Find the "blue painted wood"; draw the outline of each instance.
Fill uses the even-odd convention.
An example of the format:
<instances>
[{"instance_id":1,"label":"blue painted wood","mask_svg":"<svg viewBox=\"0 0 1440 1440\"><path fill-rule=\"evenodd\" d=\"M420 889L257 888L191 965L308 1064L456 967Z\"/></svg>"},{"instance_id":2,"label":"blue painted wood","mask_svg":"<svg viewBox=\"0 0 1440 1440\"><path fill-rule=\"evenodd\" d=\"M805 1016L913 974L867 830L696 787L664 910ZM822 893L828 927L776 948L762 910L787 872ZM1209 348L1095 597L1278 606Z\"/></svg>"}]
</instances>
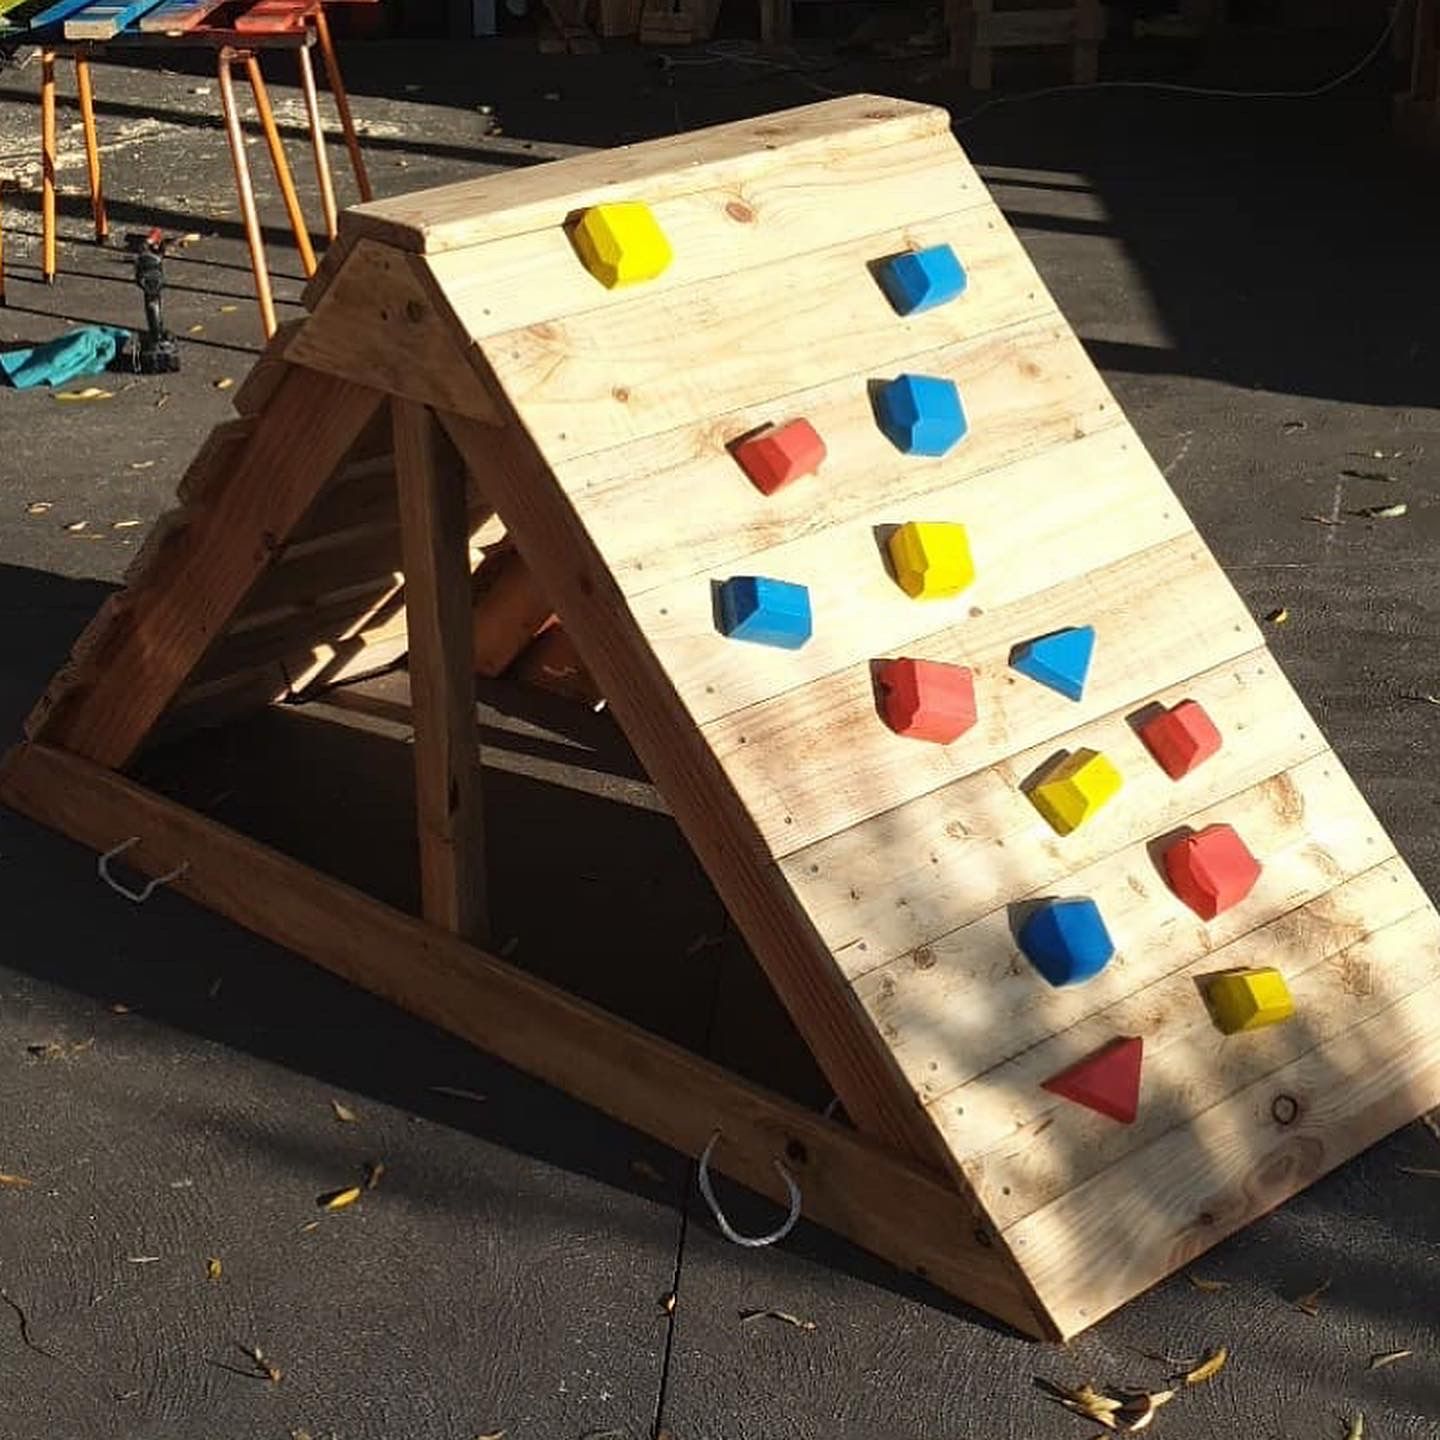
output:
<instances>
[{"instance_id":1,"label":"blue painted wood","mask_svg":"<svg viewBox=\"0 0 1440 1440\"><path fill-rule=\"evenodd\" d=\"M61 23L70 15L85 7L91 0L54 0L54 2L28 18L28 28L32 31L42 30Z\"/></svg>"},{"instance_id":2,"label":"blue painted wood","mask_svg":"<svg viewBox=\"0 0 1440 1440\"><path fill-rule=\"evenodd\" d=\"M136 28L145 33L183 31L193 28L223 4L226 0L163 0L140 17Z\"/></svg>"}]
</instances>

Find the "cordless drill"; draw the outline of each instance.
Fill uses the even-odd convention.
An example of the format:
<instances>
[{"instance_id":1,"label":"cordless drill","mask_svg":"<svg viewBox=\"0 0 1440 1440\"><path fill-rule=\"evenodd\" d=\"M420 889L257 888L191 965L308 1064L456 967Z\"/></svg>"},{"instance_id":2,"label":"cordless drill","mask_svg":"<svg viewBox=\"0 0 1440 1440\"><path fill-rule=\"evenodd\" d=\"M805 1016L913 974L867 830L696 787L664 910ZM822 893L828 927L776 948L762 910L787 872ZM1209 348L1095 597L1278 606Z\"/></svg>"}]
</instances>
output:
<instances>
[{"instance_id":1,"label":"cordless drill","mask_svg":"<svg viewBox=\"0 0 1440 1440\"><path fill-rule=\"evenodd\" d=\"M163 264L166 244L162 231L156 227L145 236L133 235L126 237L135 253L134 278L142 293L147 329L137 337L133 337L123 349L122 364L139 373L154 374L178 372L181 368L178 342L165 328L162 315L164 280Z\"/></svg>"}]
</instances>

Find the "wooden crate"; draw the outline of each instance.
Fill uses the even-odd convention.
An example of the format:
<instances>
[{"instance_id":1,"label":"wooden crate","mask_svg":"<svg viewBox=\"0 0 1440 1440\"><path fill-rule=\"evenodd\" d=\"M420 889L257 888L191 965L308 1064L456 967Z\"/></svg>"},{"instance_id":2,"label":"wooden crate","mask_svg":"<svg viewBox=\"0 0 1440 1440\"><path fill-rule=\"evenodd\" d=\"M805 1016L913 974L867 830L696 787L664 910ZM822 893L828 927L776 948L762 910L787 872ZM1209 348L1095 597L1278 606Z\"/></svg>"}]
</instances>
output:
<instances>
[{"instance_id":1,"label":"wooden crate","mask_svg":"<svg viewBox=\"0 0 1440 1440\"><path fill-rule=\"evenodd\" d=\"M1265 647L1259 631L1135 435L935 108L861 96L361 207L347 214L306 321L279 339L182 485L183 510L161 526L38 706L0 778L0 798L101 851L138 836L126 859L189 895L694 1156L721 1134L715 1164L782 1201L787 1166L809 1216L1032 1335L1072 1335L1440 1099L1440 919ZM516 654L550 608L565 627L530 655L530 669L609 702L859 1132L749 1085L487 955L472 689L477 655ZM295 642L322 655L322 680L368 632L407 650L425 918L406 916L136 786L118 772L186 701L264 703ZM900 654L971 667L981 723L951 746L893 735L877 717L872 662ZM1119 957L1086 987L1050 990L1018 952L1010 921L1037 896L1092 896L1120 941ZM1207 926L1167 889L1154 857L1161 839L1215 822L1235 825L1265 867L1251 896ZM648 284L605 291L578 262L566 227L578 210L605 200L644 200L671 241L674 262ZM901 455L876 428L869 385L905 369L956 380L971 422L965 442L935 460ZM742 645L716 634L711 587L736 573L781 576L810 586L816 634L797 652ZM979 573L963 596L917 604L886 573L876 538L910 517L965 522ZM1034 811L1024 786L1059 750L1108 753L1126 785L1100 818L1063 840ZM1041 1082L1121 1034L1145 1039L1141 1111L1127 1126L1056 1097ZM1221 1040L1199 996L1205 976L1257 962L1281 967L1299 1008L1290 1025ZM760 496L725 447L760 424L808 417L829 447L820 479ZM946 242L965 260L970 287L955 303L900 318L868 268L898 251ZM1137 716L1187 698L1201 701L1226 737L1220 753L1179 784L1159 770L1134 733ZM1018 678L1008 663L1015 642L1080 623L1100 636L1089 684L1075 703ZM479 624L471 607L513 583L483 576L502 525L537 588Z\"/></svg>"}]
</instances>

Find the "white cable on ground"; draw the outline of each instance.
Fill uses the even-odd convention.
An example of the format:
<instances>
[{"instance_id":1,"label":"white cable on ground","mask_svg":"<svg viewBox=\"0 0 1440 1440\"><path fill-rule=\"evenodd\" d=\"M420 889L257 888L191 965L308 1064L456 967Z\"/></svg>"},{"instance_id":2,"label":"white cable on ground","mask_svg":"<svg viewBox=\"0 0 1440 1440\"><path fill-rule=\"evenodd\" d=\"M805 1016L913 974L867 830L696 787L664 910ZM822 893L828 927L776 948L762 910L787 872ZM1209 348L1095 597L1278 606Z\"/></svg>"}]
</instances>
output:
<instances>
[{"instance_id":1,"label":"white cable on ground","mask_svg":"<svg viewBox=\"0 0 1440 1440\"><path fill-rule=\"evenodd\" d=\"M131 836L97 858L97 868L100 878L113 890L125 898L137 904L146 902L156 889L178 878L189 869L189 861L184 862L168 873L152 879L139 891L132 890L109 873L109 862L138 843L141 837Z\"/></svg>"},{"instance_id":2,"label":"white cable on ground","mask_svg":"<svg viewBox=\"0 0 1440 1440\"><path fill-rule=\"evenodd\" d=\"M783 1223L771 1234L755 1237L744 1236L735 1231L721 1209L713 1191L709 1174L709 1162L713 1151L721 1136L721 1131L715 1130L698 1161L698 1185L721 1233L731 1242L742 1247L757 1248L769 1246L785 1238L799 1221L802 1211L802 1196L799 1186L777 1158L771 1162L787 1187L789 1196L789 1213Z\"/></svg>"}]
</instances>

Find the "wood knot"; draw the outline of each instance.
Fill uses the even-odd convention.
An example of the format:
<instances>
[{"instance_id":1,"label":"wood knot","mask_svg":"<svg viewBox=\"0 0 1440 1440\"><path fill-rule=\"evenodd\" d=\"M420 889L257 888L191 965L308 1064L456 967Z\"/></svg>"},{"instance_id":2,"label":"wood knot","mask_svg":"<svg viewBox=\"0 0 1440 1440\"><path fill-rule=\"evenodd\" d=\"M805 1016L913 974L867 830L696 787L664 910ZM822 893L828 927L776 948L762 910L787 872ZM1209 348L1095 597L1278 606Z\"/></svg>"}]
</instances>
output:
<instances>
[{"instance_id":1,"label":"wood knot","mask_svg":"<svg viewBox=\"0 0 1440 1440\"><path fill-rule=\"evenodd\" d=\"M912 958L915 967L922 970L932 968L936 963L936 958L932 949L927 946L921 946L915 950Z\"/></svg>"},{"instance_id":2,"label":"wood knot","mask_svg":"<svg viewBox=\"0 0 1440 1440\"><path fill-rule=\"evenodd\" d=\"M628 403L631 391L627 387L621 386L617 386L612 389L612 397L619 403L623 404Z\"/></svg>"},{"instance_id":3,"label":"wood knot","mask_svg":"<svg viewBox=\"0 0 1440 1440\"><path fill-rule=\"evenodd\" d=\"M1300 1108L1298 1100L1291 1095L1282 1093L1276 1096L1272 1102L1271 1110L1272 1116L1277 1123L1283 1126L1289 1125L1295 1121L1298 1116Z\"/></svg>"},{"instance_id":4,"label":"wood knot","mask_svg":"<svg viewBox=\"0 0 1440 1440\"><path fill-rule=\"evenodd\" d=\"M739 200L732 200L725 206L725 213L732 219L739 223L753 223L756 217L754 211L751 207Z\"/></svg>"},{"instance_id":5,"label":"wood knot","mask_svg":"<svg viewBox=\"0 0 1440 1440\"><path fill-rule=\"evenodd\" d=\"M420 323L426 316L426 308L419 300L411 300L406 302L405 309L405 317L412 323Z\"/></svg>"}]
</instances>

